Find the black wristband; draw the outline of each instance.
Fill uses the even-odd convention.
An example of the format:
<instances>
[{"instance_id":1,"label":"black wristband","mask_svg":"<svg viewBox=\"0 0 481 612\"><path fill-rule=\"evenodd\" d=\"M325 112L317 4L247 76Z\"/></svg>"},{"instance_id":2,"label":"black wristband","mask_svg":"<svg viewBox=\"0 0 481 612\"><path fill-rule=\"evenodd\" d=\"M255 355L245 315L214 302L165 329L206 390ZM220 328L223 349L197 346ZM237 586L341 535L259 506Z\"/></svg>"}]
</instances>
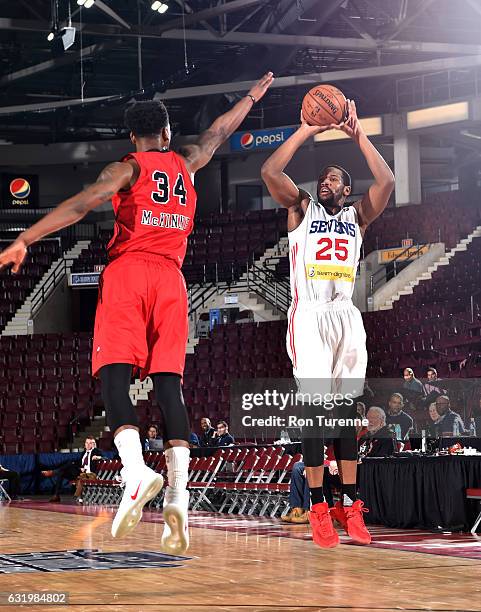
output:
<instances>
[{"instance_id":1,"label":"black wristband","mask_svg":"<svg viewBox=\"0 0 481 612\"><path fill-rule=\"evenodd\" d=\"M247 97L251 99L254 105L257 102L255 98L255 97L250 94L246 94L245 98L246 97Z\"/></svg>"}]
</instances>

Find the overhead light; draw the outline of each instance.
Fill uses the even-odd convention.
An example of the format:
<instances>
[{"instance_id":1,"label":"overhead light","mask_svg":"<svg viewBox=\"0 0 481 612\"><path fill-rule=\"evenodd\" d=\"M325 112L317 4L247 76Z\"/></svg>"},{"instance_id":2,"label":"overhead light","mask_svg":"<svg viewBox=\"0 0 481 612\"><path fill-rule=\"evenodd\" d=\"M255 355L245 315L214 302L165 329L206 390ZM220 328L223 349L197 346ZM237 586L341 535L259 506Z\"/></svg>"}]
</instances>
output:
<instances>
[{"instance_id":1,"label":"overhead light","mask_svg":"<svg viewBox=\"0 0 481 612\"><path fill-rule=\"evenodd\" d=\"M416 129L462 121L469 119L469 105L467 101L420 109L407 112L407 129Z\"/></svg>"},{"instance_id":2,"label":"overhead light","mask_svg":"<svg viewBox=\"0 0 481 612\"><path fill-rule=\"evenodd\" d=\"M54 56L60 56L74 44L75 40L76 28L69 26L59 30L50 33L47 38L50 43L51 41L51 51Z\"/></svg>"},{"instance_id":3,"label":"overhead light","mask_svg":"<svg viewBox=\"0 0 481 612\"><path fill-rule=\"evenodd\" d=\"M95 0L77 0L77 4L86 8L89 8L93 6L95 2Z\"/></svg>"},{"instance_id":4,"label":"overhead light","mask_svg":"<svg viewBox=\"0 0 481 612\"><path fill-rule=\"evenodd\" d=\"M151 6L152 10L159 12L161 14L165 13L168 9L169 8L167 4L158 0L155 0Z\"/></svg>"}]
</instances>

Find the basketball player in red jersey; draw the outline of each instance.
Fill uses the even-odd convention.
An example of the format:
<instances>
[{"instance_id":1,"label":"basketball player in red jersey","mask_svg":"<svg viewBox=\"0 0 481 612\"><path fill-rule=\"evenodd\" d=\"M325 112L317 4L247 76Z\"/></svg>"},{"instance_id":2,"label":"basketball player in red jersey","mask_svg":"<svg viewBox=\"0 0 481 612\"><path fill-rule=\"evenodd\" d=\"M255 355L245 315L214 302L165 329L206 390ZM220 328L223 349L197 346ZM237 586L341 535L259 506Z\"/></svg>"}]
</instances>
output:
<instances>
[{"instance_id":1,"label":"basketball player in red jersey","mask_svg":"<svg viewBox=\"0 0 481 612\"><path fill-rule=\"evenodd\" d=\"M178 154L170 150L171 134L167 110L161 101L136 102L126 110L126 120L136 152L106 167L93 185L64 202L22 234L0 254L0 267L13 265L13 272L18 272L26 256L28 246L45 236L78 222L91 210L112 198L115 215L114 235L108 246L109 262L101 276L95 325L91 373L100 377L108 422L123 465L122 476L126 488L112 526L112 535L117 538L128 534L141 519L143 506L162 490L163 478L144 464L136 412L129 396L129 389L133 368L140 370L141 378L151 376L157 401L163 411L168 483L165 495L162 549L180 554L188 548L187 512L189 499L187 489L190 427L181 387L188 333L188 312L186 288L181 269L196 208L196 195L193 182L195 172L207 164L217 149L238 127L256 102L261 99L273 81L273 73L267 73L232 109L220 117L191 145Z\"/></svg>"}]
</instances>

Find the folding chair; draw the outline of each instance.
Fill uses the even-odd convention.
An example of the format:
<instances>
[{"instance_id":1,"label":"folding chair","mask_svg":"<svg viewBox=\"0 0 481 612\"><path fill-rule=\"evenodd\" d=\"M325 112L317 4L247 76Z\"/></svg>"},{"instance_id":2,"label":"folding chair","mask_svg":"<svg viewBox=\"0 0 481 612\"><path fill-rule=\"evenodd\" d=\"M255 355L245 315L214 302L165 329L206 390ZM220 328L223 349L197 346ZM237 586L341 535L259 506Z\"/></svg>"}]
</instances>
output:
<instances>
[{"instance_id":1,"label":"folding chair","mask_svg":"<svg viewBox=\"0 0 481 612\"><path fill-rule=\"evenodd\" d=\"M216 511L214 506L207 496L207 493L214 490L215 479L222 463L223 463L224 451L219 451L214 455L206 459L204 464L202 465L202 469L198 469L198 472L203 472L202 478L188 483L189 490L193 492L195 496L191 500L191 509L196 510L203 506L207 509L212 511Z\"/></svg>"},{"instance_id":2,"label":"folding chair","mask_svg":"<svg viewBox=\"0 0 481 612\"><path fill-rule=\"evenodd\" d=\"M250 449L244 459L237 468L237 475L233 482L217 482L215 486L218 488L222 489L225 495L224 500L218 512L223 512L225 508L229 505L228 513L232 513L242 495L242 482L248 482L252 474L259 459L259 457L254 449Z\"/></svg>"},{"instance_id":3,"label":"folding chair","mask_svg":"<svg viewBox=\"0 0 481 612\"><path fill-rule=\"evenodd\" d=\"M7 479L0 479L0 502L7 501L5 502L10 502L11 498L5 489L5 484L9 482Z\"/></svg>"},{"instance_id":4,"label":"folding chair","mask_svg":"<svg viewBox=\"0 0 481 612\"><path fill-rule=\"evenodd\" d=\"M468 499L473 499L477 500L481 502L481 488L468 488L466 491L466 495ZM481 522L481 509L470 532L474 535L478 527Z\"/></svg>"}]
</instances>

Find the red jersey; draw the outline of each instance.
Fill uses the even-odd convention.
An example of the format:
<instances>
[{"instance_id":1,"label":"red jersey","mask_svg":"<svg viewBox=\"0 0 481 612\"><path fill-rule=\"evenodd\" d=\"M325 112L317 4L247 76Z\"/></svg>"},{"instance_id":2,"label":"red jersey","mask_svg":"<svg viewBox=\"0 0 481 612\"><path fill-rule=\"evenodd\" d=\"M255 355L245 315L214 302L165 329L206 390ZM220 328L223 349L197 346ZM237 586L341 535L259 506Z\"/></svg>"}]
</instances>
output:
<instances>
[{"instance_id":1,"label":"red jersey","mask_svg":"<svg viewBox=\"0 0 481 612\"><path fill-rule=\"evenodd\" d=\"M112 199L115 216L114 234L107 247L109 259L114 259L124 253L145 253L151 255L159 255L173 260L180 269L185 256L188 236L192 231L197 199L196 192L183 158L174 152L149 151L129 154L121 160L135 159L141 171L135 184L128 190L118 192Z\"/></svg>"}]
</instances>

